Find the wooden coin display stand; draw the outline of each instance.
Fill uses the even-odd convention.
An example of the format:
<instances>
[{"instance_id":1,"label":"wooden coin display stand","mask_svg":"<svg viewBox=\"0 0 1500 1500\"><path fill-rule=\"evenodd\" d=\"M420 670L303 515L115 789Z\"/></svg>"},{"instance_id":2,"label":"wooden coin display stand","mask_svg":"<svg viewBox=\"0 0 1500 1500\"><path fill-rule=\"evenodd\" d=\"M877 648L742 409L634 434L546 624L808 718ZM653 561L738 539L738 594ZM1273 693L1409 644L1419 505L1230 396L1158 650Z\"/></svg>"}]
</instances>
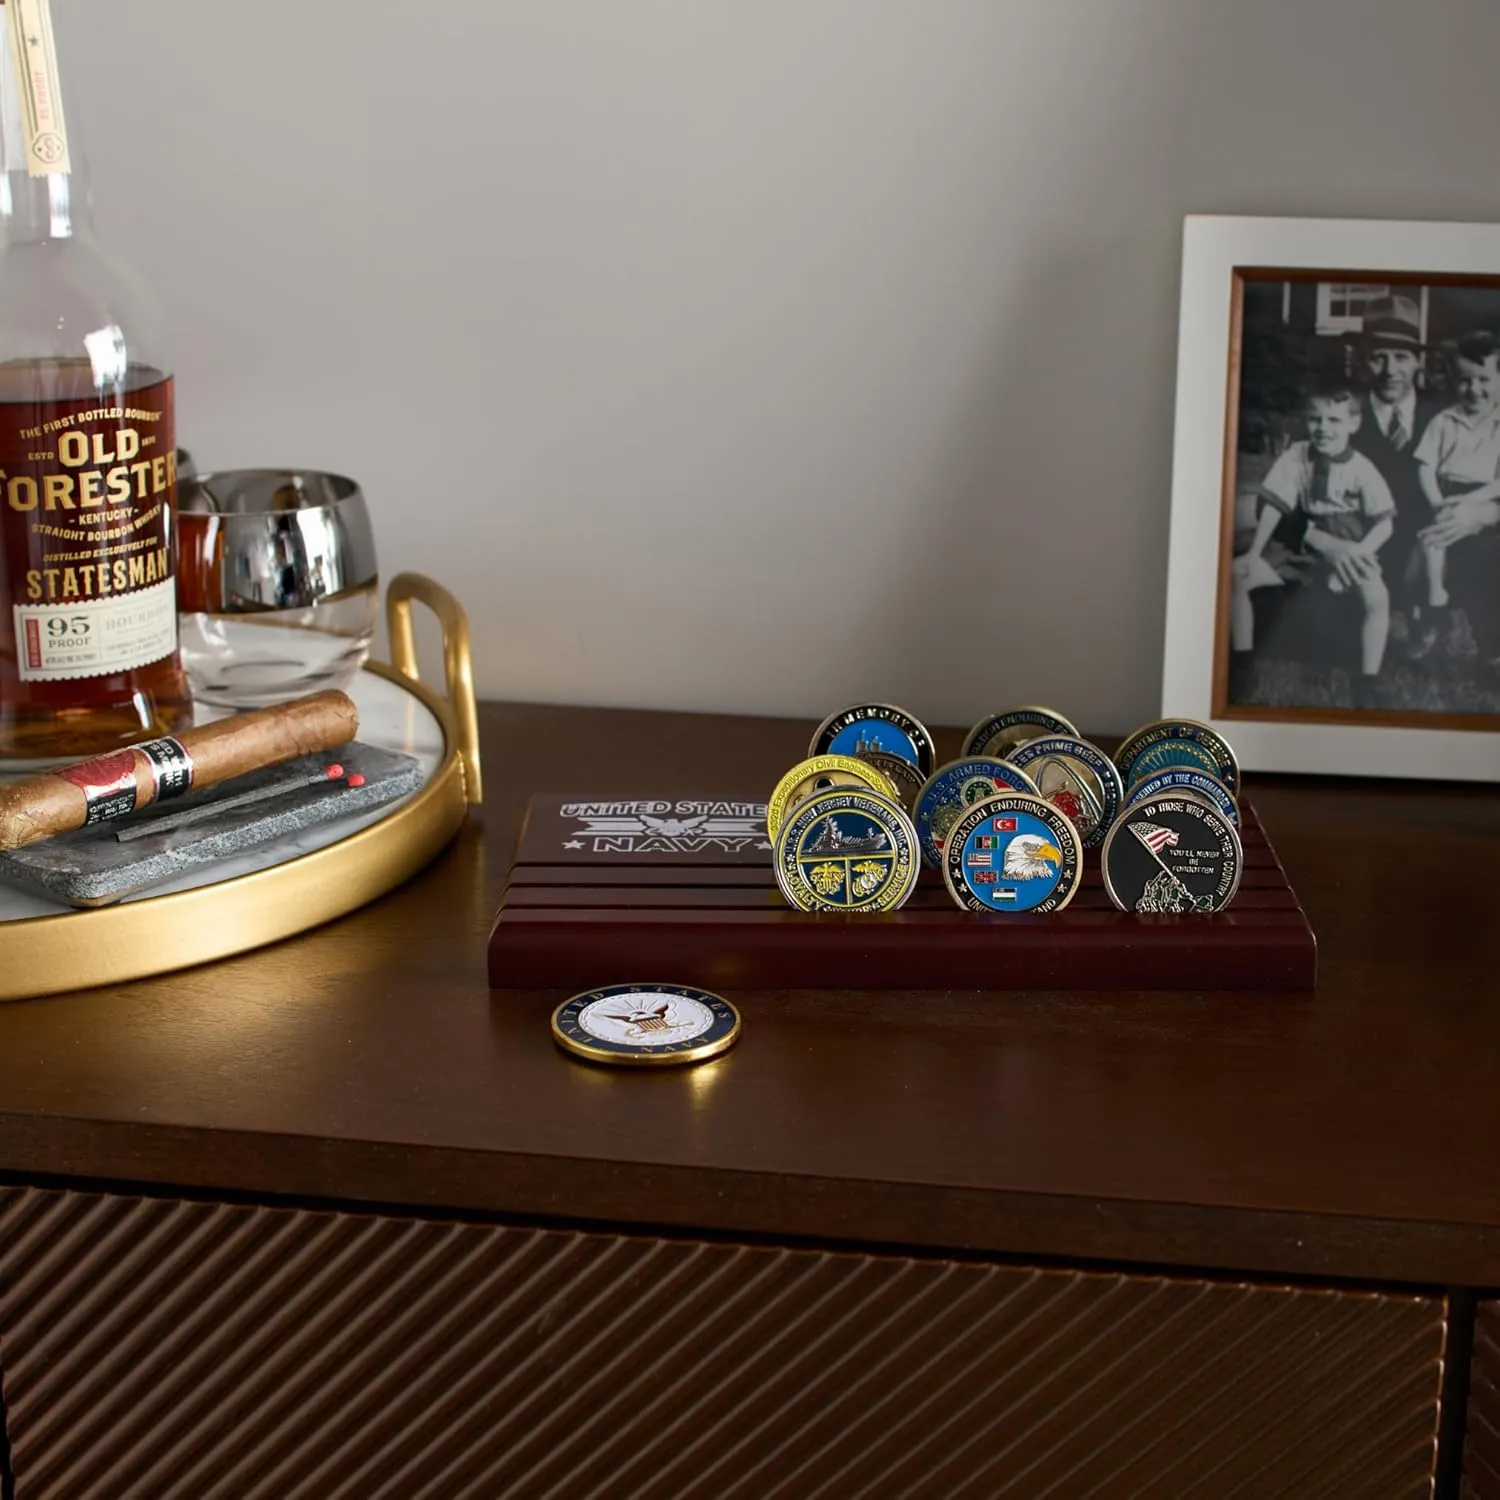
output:
<instances>
[{"instance_id":1,"label":"wooden coin display stand","mask_svg":"<svg viewBox=\"0 0 1500 1500\"><path fill-rule=\"evenodd\" d=\"M957 908L937 874L924 869L919 887L900 911L882 915L810 915L790 909L776 886L762 803L746 798L597 800L549 795L532 799L489 945L489 978L495 988L572 988L653 979L700 985L772 988L1189 989L1307 990L1316 983L1316 938L1252 807L1242 806L1245 867L1240 890L1229 911L1210 916L1142 916L1115 910L1103 889L1096 850L1087 852L1084 884L1066 910L1045 916L975 914Z\"/></svg>"}]
</instances>

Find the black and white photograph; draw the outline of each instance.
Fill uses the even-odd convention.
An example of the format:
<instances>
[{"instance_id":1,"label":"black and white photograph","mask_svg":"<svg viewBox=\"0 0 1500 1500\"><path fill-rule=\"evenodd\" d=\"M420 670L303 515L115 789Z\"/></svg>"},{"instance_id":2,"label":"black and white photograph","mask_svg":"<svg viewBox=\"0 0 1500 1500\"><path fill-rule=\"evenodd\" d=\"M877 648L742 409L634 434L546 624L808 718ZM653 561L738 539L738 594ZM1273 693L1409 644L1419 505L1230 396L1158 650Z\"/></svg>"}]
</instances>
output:
<instances>
[{"instance_id":1,"label":"black and white photograph","mask_svg":"<svg viewBox=\"0 0 1500 1500\"><path fill-rule=\"evenodd\" d=\"M1231 402L1226 479L1234 523L1229 573L1221 598L1219 659L1222 712L1304 711L1305 716L1484 728L1485 717L1500 719L1500 278L1320 272L1321 280L1284 271L1240 274L1238 399Z\"/></svg>"}]
</instances>

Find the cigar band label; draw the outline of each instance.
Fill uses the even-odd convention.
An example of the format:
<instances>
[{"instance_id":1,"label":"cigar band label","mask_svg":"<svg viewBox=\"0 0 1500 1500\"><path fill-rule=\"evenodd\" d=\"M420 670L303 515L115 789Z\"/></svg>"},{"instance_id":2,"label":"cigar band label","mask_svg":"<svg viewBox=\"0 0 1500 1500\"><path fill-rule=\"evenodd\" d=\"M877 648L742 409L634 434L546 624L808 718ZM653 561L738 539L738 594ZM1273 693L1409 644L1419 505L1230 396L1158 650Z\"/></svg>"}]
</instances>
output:
<instances>
[{"instance_id":1,"label":"cigar band label","mask_svg":"<svg viewBox=\"0 0 1500 1500\"><path fill-rule=\"evenodd\" d=\"M184 795L192 788L194 767L190 754L176 738L164 737L133 747L136 751L145 756L150 764L155 781L155 801L159 802Z\"/></svg>"},{"instance_id":2,"label":"cigar band label","mask_svg":"<svg viewBox=\"0 0 1500 1500\"><path fill-rule=\"evenodd\" d=\"M146 759L155 783L154 802L180 796L190 790L193 780L193 764L190 754L175 738L165 737L55 771L55 775L77 786L84 792L87 807L85 827L127 816L137 808L138 800L135 754L140 752Z\"/></svg>"},{"instance_id":3,"label":"cigar band label","mask_svg":"<svg viewBox=\"0 0 1500 1500\"><path fill-rule=\"evenodd\" d=\"M79 787L85 795L87 811L85 826L125 816L134 811L137 801L134 756L130 750L123 750L74 765L58 769L53 774Z\"/></svg>"}]
</instances>

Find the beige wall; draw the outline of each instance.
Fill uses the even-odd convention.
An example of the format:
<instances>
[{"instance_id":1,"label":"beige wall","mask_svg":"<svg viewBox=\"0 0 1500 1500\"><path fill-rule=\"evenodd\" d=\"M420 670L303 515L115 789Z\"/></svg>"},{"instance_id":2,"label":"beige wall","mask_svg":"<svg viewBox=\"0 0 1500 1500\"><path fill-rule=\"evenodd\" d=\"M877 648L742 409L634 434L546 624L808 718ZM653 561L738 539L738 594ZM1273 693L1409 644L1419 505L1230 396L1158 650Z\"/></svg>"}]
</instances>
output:
<instances>
[{"instance_id":1,"label":"beige wall","mask_svg":"<svg viewBox=\"0 0 1500 1500\"><path fill-rule=\"evenodd\" d=\"M1102 732L1153 715L1159 695L1180 225L1184 212L1491 220L1500 204L1500 7L1487 0L482 0L55 1L76 122L88 131L101 226L165 295L177 332L182 440L209 466L294 462L348 471L366 485L387 570L421 568L459 593L476 626L482 690L510 698L810 714L873 694L946 722L1014 701L1043 700Z\"/></svg>"}]
</instances>

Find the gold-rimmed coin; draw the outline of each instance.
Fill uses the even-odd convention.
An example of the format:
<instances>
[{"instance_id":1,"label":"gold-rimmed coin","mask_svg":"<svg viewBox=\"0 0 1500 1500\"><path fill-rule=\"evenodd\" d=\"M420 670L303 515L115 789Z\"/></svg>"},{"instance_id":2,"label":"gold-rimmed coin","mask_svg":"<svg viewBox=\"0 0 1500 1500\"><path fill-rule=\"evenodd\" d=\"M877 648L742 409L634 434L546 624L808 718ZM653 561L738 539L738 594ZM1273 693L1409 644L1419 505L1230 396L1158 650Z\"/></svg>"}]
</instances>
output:
<instances>
[{"instance_id":1,"label":"gold-rimmed coin","mask_svg":"<svg viewBox=\"0 0 1500 1500\"><path fill-rule=\"evenodd\" d=\"M1079 732L1069 720L1052 709L1040 706L1023 706L989 714L973 726L964 739L961 752L963 756L983 756L1007 760L1011 753L1029 740L1051 735L1078 736Z\"/></svg>"},{"instance_id":2,"label":"gold-rimmed coin","mask_svg":"<svg viewBox=\"0 0 1500 1500\"><path fill-rule=\"evenodd\" d=\"M595 1063L630 1066L664 1066L703 1062L726 1051L738 1038L741 1024L738 1010L721 996L691 986L646 982L606 986L573 996L554 1011L551 1031L559 1047Z\"/></svg>"},{"instance_id":3,"label":"gold-rimmed coin","mask_svg":"<svg viewBox=\"0 0 1500 1500\"><path fill-rule=\"evenodd\" d=\"M773 844L787 815L802 801L818 792L850 787L864 788L899 801L898 789L882 770L866 760L842 754L824 754L805 759L788 770L777 783L767 802L766 820L768 836Z\"/></svg>"}]
</instances>

